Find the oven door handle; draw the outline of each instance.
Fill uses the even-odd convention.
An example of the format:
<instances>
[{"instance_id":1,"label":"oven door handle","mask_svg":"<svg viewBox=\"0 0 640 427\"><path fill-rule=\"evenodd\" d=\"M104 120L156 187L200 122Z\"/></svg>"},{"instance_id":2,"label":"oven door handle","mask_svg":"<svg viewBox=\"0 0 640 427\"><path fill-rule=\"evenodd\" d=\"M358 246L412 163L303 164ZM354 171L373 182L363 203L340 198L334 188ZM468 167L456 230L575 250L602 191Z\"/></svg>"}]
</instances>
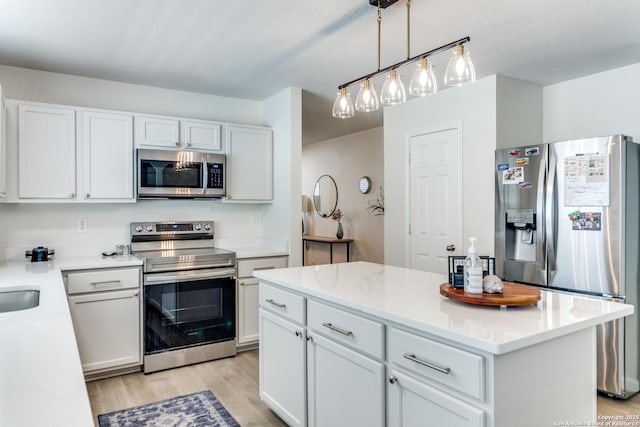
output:
<instances>
[{"instance_id":1,"label":"oven door handle","mask_svg":"<svg viewBox=\"0 0 640 427\"><path fill-rule=\"evenodd\" d=\"M186 274L148 274L144 276L144 285L154 285L170 283L183 282L197 280L199 280L229 278L235 278L235 268L230 268L226 269L221 269L213 271L211 270L205 270L202 272L192 271Z\"/></svg>"}]
</instances>

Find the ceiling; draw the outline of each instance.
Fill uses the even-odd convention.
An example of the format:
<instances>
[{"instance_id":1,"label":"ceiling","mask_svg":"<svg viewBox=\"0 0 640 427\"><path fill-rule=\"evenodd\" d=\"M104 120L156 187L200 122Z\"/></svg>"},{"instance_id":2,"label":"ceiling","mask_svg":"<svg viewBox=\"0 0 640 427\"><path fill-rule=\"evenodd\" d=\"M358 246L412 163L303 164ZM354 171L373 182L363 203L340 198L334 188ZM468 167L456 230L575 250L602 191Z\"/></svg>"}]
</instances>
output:
<instances>
[{"instance_id":1,"label":"ceiling","mask_svg":"<svg viewBox=\"0 0 640 427\"><path fill-rule=\"evenodd\" d=\"M262 100L290 86L303 88L303 143L311 143L382 125L382 113L358 113L354 119L343 120L331 118L331 108L338 85L374 71L377 66L377 42L376 9L366 0L77 0L0 0L0 64L238 98ZM640 62L640 0L412 0L411 5L411 56L467 36L472 37L468 46L479 78L498 73L545 85ZM406 59L406 9L403 0L382 12L381 68ZM449 53L442 53L433 58L440 84ZM400 70L406 84L412 73L413 65ZM373 80L380 89L383 76ZM352 98L357 94L357 88L351 88Z\"/></svg>"}]
</instances>

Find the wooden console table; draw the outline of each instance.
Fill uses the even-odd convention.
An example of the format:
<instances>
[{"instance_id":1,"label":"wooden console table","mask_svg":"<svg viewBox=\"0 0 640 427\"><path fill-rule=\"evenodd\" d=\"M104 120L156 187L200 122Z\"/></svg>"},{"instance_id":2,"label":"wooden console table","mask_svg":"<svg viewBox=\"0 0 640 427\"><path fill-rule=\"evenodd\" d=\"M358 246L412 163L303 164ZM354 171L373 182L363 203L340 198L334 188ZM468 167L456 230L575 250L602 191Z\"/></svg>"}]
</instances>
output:
<instances>
[{"instance_id":1,"label":"wooden console table","mask_svg":"<svg viewBox=\"0 0 640 427\"><path fill-rule=\"evenodd\" d=\"M333 244L346 244L346 248L347 262L351 261L350 260L350 244L354 240L349 238L338 239L334 237L330 237L309 235L302 235L302 243L303 247L302 258L302 265L305 266L305 243L308 242L324 243L329 244L330 259L330 263L333 263Z\"/></svg>"}]
</instances>

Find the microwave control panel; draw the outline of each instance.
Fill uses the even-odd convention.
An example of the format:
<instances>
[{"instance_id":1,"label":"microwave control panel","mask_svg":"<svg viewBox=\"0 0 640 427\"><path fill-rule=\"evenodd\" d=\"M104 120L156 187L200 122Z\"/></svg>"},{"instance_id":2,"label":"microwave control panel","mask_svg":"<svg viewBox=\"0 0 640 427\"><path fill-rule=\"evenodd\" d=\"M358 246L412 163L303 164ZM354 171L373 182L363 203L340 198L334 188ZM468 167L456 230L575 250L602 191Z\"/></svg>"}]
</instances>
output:
<instances>
[{"instance_id":1,"label":"microwave control panel","mask_svg":"<svg viewBox=\"0 0 640 427\"><path fill-rule=\"evenodd\" d=\"M208 163L208 179L207 188L211 188L222 189L224 188L224 168L222 163Z\"/></svg>"}]
</instances>

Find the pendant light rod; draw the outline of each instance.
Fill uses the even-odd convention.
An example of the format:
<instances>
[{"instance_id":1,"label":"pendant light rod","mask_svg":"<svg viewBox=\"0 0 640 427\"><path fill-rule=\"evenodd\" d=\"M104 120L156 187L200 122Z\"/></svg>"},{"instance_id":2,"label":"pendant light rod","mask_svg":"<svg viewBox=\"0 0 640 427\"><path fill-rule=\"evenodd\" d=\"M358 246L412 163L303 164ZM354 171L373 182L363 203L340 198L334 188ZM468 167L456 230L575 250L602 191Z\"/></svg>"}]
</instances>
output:
<instances>
[{"instance_id":1,"label":"pendant light rod","mask_svg":"<svg viewBox=\"0 0 640 427\"><path fill-rule=\"evenodd\" d=\"M374 77L420 59L425 58L468 42L471 40L469 36L463 38L431 50L409 58L405 60L389 66L382 69L378 68L378 70L338 86L338 89L346 88L354 84Z\"/></svg>"},{"instance_id":2,"label":"pendant light rod","mask_svg":"<svg viewBox=\"0 0 640 427\"><path fill-rule=\"evenodd\" d=\"M406 0L406 7L407 15L406 13L407 19L407 59L411 58L410 57L410 10L411 0Z\"/></svg>"}]
</instances>

